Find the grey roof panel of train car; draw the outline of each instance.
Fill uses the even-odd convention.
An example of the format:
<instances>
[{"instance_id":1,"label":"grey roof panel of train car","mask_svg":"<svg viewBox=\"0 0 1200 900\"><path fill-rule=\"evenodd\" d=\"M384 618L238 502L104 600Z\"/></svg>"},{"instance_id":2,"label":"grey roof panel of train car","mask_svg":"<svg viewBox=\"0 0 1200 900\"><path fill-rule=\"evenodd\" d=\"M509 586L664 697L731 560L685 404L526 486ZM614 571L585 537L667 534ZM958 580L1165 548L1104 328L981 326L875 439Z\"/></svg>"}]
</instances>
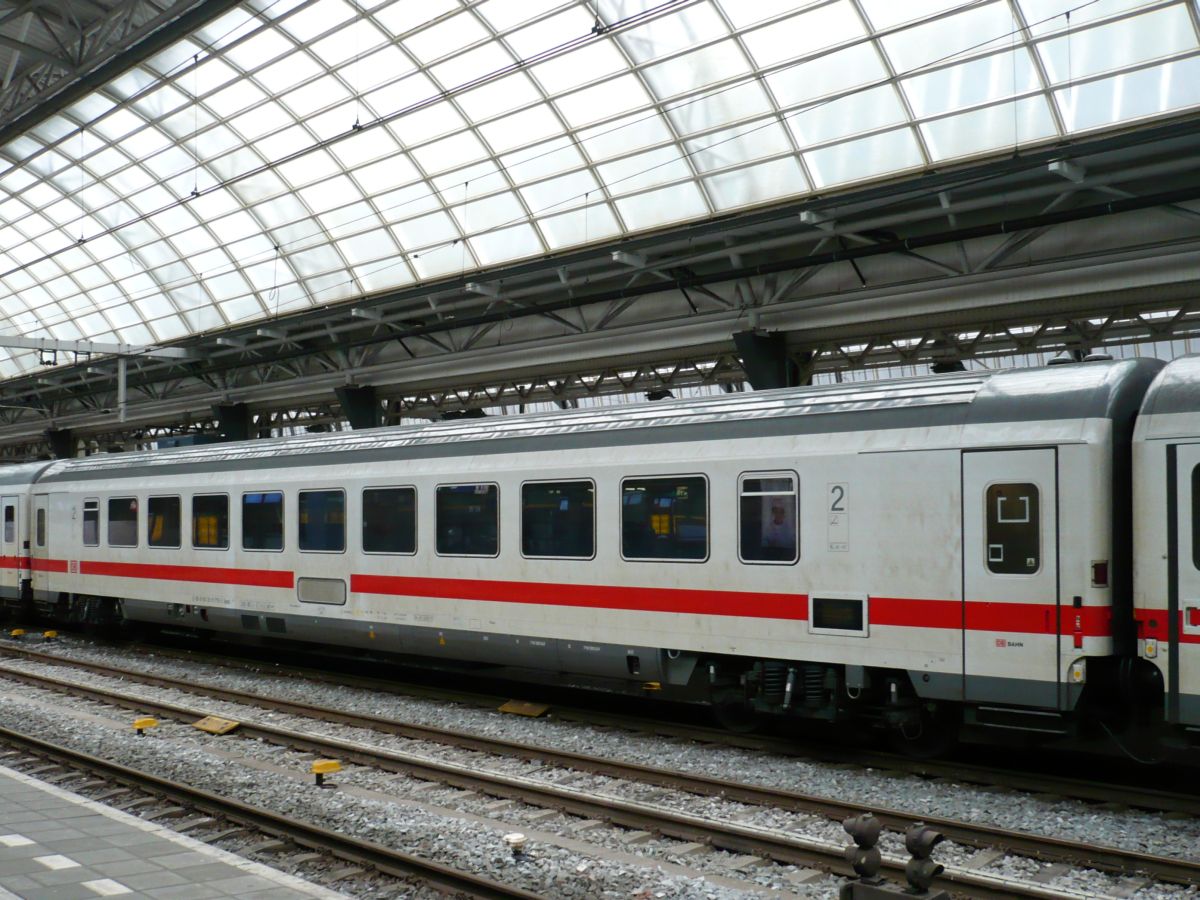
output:
<instances>
[{"instance_id":1,"label":"grey roof panel of train car","mask_svg":"<svg viewBox=\"0 0 1200 900\"><path fill-rule=\"evenodd\" d=\"M1163 364L1155 359L1092 362L1040 369L958 373L898 380L783 389L598 408L328 433L133 453L105 454L54 463L38 482L146 476L438 457L456 457L508 452L564 450L654 442L675 442L972 424L989 422L1121 418L1135 413L1146 387Z\"/></svg>"},{"instance_id":2,"label":"grey roof panel of train car","mask_svg":"<svg viewBox=\"0 0 1200 900\"><path fill-rule=\"evenodd\" d=\"M15 485L28 486L35 482L39 474L55 463L50 460L46 460L0 467L0 486Z\"/></svg>"},{"instance_id":3,"label":"grey roof panel of train car","mask_svg":"<svg viewBox=\"0 0 1200 900\"><path fill-rule=\"evenodd\" d=\"M1200 411L1200 354L1176 358L1165 366L1148 389L1142 405L1143 414L1157 415Z\"/></svg>"}]
</instances>

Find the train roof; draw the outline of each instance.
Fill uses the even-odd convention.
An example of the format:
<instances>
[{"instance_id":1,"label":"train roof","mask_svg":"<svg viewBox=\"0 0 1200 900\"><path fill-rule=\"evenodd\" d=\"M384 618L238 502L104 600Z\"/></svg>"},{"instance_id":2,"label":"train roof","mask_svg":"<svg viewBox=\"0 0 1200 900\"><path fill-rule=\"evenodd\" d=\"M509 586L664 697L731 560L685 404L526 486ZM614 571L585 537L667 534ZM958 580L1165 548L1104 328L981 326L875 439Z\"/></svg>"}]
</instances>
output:
<instances>
[{"instance_id":1,"label":"train roof","mask_svg":"<svg viewBox=\"0 0 1200 900\"><path fill-rule=\"evenodd\" d=\"M1148 415L1159 415L1200 412L1200 355L1188 355L1171 361L1163 367L1148 389L1143 404L1143 412Z\"/></svg>"},{"instance_id":2,"label":"train roof","mask_svg":"<svg viewBox=\"0 0 1200 900\"><path fill-rule=\"evenodd\" d=\"M54 463L48 460L4 466L0 466L0 486L28 486L35 482L39 474Z\"/></svg>"},{"instance_id":3,"label":"train roof","mask_svg":"<svg viewBox=\"0 0 1200 900\"><path fill-rule=\"evenodd\" d=\"M1088 362L1037 369L965 372L896 380L803 387L594 408L298 436L120 454L103 454L53 463L38 482L250 468L315 465L380 460L625 445L652 441L667 442L941 426L990 422L1109 418L1132 422L1146 388L1163 364L1155 359Z\"/></svg>"}]
</instances>

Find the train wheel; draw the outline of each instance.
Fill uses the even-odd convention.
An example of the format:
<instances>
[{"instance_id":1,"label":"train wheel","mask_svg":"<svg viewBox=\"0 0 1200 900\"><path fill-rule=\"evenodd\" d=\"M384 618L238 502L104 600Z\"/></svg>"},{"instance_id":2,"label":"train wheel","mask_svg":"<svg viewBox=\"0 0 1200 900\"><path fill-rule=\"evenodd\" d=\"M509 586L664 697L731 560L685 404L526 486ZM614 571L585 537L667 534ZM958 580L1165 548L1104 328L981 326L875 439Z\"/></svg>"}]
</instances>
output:
<instances>
[{"instance_id":1,"label":"train wheel","mask_svg":"<svg viewBox=\"0 0 1200 900\"><path fill-rule=\"evenodd\" d=\"M726 688L716 693L713 698L712 705L713 716L720 727L735 733L750 733L761 727L762 719L747 701L742 691L735 688Z\"/></svg>"}]
</instances>

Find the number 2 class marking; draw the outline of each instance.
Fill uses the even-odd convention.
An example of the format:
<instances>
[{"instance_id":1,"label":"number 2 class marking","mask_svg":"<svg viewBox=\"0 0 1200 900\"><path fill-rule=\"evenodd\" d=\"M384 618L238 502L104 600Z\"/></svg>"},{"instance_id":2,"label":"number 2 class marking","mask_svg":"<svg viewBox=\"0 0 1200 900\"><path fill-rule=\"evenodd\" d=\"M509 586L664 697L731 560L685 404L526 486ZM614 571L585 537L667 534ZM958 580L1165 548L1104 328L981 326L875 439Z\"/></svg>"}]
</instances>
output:
<instances>
[{"instance_id":1,"label":"number 2 class marking","mask_svg":"<svg viewBox=\"0 0 1200 900\"><path fill-rule=\"evenodd\" d=\"M846 512L845 500L846 496L846 487L842 484L834 484L830 486L830 494L831 498L830 509L831 512Z\"/></svg>"}]
</instances>

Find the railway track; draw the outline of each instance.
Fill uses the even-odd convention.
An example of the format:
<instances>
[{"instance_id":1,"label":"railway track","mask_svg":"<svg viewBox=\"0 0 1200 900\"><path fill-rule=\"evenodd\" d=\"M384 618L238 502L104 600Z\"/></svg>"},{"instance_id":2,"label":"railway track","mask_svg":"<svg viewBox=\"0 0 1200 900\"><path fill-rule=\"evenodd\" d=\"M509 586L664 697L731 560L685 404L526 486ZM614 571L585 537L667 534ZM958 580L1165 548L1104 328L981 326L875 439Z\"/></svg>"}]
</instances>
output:
<instances>
[{"instance_id":1,"label":"railway track","mask_svg":"<svg viewBox=\"0 0 1200 900\"><path fill-rule=\"evenodd\" d=\"M189 785L163 778L0 726L0 746L13 747L60 765L181 805L210 817L270 835L409 882L415 881L451 895L491 900L541 900L539 895L387 847L366 841L207 792Z\"/></svg>"},{"instance_id":2,"label":"railway track","mask_svg":"<svg viewBox=\"0 0 1200 900\"><path fill-rule=\"evenodd\" d=\"M1189 793L1187 784L1168 791L1143 783L1126 783L1007 768L995 763L982 765L951 759L919 759L853 744L826 745L816 741L760 734L741 734L722 729L630 714L615 714L591 708L570 707L555 703L554 714L558 720L651 735L682 741L741 749L927 779L940 779L1015 791L1035 795L1062 797L1110 807L1120 806L1160 813L1181 814L1200 818L1200 793ZM114 641L112 649L141 651L183 662L222 666L259 674L294 677L338 687L349 687L397 696L465 704L492 711L509 697L396 682L394 678L355 675L293 664L264 667L260 659L245 660L226 654L218 655L154 644L140 645ZM55 654L44 654L47 661L63 658Z\"/></svg>"},{"instance_id":3,"label":"railway track","mask_svg":"<svg viewBox=\"0 0 1200 900\"><path fill-rule=\"evenodd\" d=\"M811 866L841 874L850 874L842 854L845 845L704 817L550 784L536 779L487 772L480 768L258 722L242 721L241 733L269 742L485 794L559 810L588 818L786 863ZM377 732L654 786L693 795L722 798L748 805L821 816L840 820L869 810L865 805L493 738L334 710L95 663L72 660L23 648L3 648L4 653L151 686ZM1200 864L1188 861L887 809L870 808L887 828L901 831L920 819L956 843L1079 867L1147 877L1152 880L1200 886ZM203 717L209 710L124 693L4 667L4 676L126 708L189 721ZM985 896L1070 897L1072 892L956 866L947 868L942 885L963 896ZM897 878L907 859L884 855L884 869Z\"/></svg>"}]
</instances>

